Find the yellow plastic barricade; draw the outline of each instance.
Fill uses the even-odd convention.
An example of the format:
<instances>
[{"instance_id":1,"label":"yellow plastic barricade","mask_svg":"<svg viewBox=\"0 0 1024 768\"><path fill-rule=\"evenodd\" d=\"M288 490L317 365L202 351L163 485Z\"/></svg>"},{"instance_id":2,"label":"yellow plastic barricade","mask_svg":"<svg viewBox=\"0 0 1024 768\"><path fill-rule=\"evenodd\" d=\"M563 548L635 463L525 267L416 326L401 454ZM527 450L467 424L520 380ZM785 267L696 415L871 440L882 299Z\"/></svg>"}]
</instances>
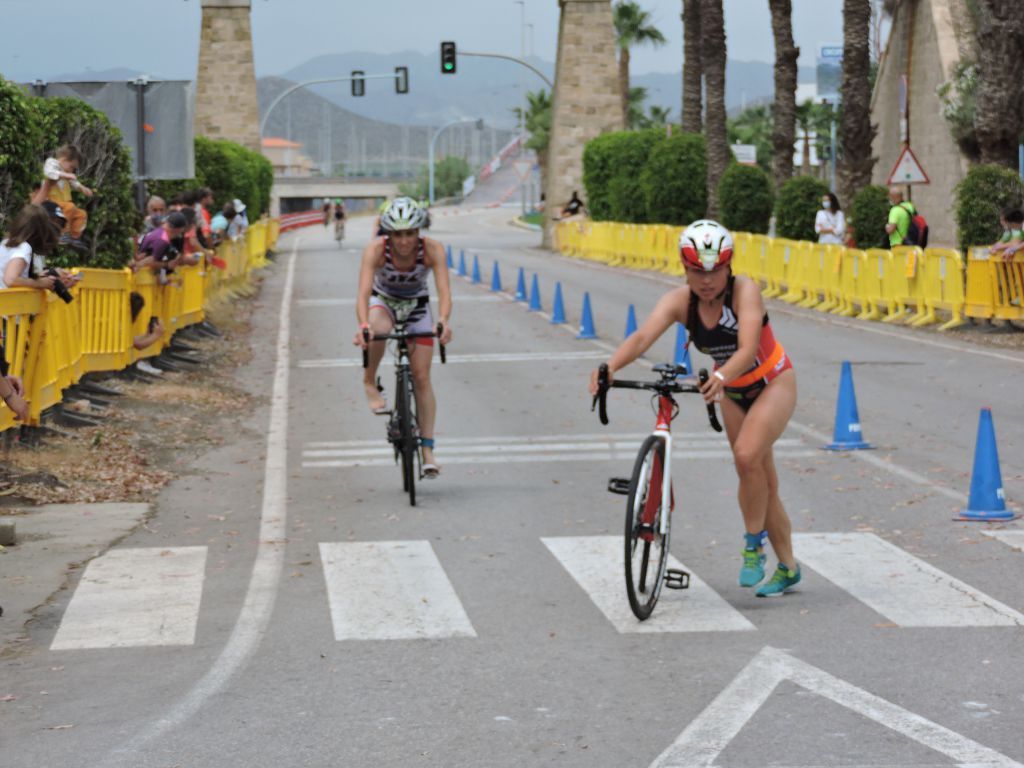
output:
<instances>
[{"instance_id":1,"label":"yellow plastic barricade","mask_svg":"<svg viewBox=\"0 0 1024 768\"><path fill-rule=\"evenodd\" d=\"M910 321L910 325L919 326L940 322L935 310L948 311L953 317L941 326L939 330L946 330L964 324L963 313L965 302L963 261L958 251L951 249L929 248L924 251L924 258L921 267L921 284L924 313Z\"/></svg>"},{"instance_id":2,"label":"yellow plastic barricade","mask_svg":"<svg viewBox=\"0 0 1024 768\"><path fill-rule=\"evenodd\" d=\"M839 283L840 287L839 296L840 300L838 305L830 312L845 317L856 317L865 304L859 292L859 277L863 267L863 261L866 257L865 253L856 249L844 248L842 254L840 265Z\"/></svg>"},{"instance_id":3,"label":"yellow plastic barricade","mask_svg":"<svg viewBox=\"0 0 1024 768\"><path fill-rule=\"evenodd\" d=\"M890 256L884 261L883 284L883 295L888 308L888 313L881 322L892 323L912 320L915 315L911 315L910 305L921 308L919 292L919 267L923 258L923 252L918 246L899 246L887 252Z\"/></svg>"},{"instance_id":4,"label":"yellow plastic barricade","mask_svg":"<svg viewBox=\"0 0 1024 768\"><path fill-rule=\"evenodd\" d=\"M786 277L786 268L789 257L789 253L792 242L781 238L768 238L766 254L764 264L764 278L767 284L767 288L762 295L771 298L781 296L784 292L784 288Z\"/></svg>"},{"instance_id":5,"label":"yellow plastic barricade","mask_svg":"<svg viewBox=\"0 0 1024 768\"><path fill-rule=\"evenodd\" d=\"M683 227L667 227L667 241L665 245L666 251L667 266L664 271L669 274L675 276L683 276L685 272L680 254L680 239L684 229Z\"/></svg>"},{"instance_id":6,"label":"yellow plastic barricade","mask_svg":"<svg viewBox=\"0 0 1024 768\"><path fill-rule=\"evenodd\" d=\"M131 337L146 335L149 329L149 321L151 317L159 317L163 323L162 311L163 297L158 284L156 275L150 270L143 269L133 274L132 279L132 290L140 295L144 302L143 308L136 317L130 331ZM130 351L130 356L133 363L139 360L157 355L162 350L164 338L141 350L136 350L132 344Z\"/></svg>"},{"instance_id":7,"label":"yellow plastic barricade","mask_svg":"<svg viewBox=\"0 0 1024 768\"><path fill-rule=\"evenodd\" d=\"M46 297L44 291L17 288L0 290L0 328L4 342L4 351L10 374L20 377L26 386L26 398L30 404L30 419L25 423L38 424L38 417L41 407L34 406L40 395L33 390L33 381L27 373L36 366L40 345L40 333L32 334L34 324L38 322L38 329L41 330ZM0 405L0 430L5 430L18 424L9 408Z\"/></svg>"},{"instance_id":8,"label":"yellow plastic barricade","mask_svg":"<svg viewBox=\"0 0 1024 768\"><path fill-rule=\"evenodd\" d=\"M76 289L75 306L78 312L78 321L82 352L83 372L121 370L132 363L131 354L132 340L129 297L132 284L132 274L130 270L81 269L75 270L82 278Z\"/></svg>"},{"instance_id":9,"label":"yellow plastic barricade","mask_svg":"<svg viewBox=\"0 0 1024 768\"><path fill-rule=\"evenodd\" d=\"M204 285L206 268L203 261L198 264L185 267L179 270L182 283L182 297L180 311L180 326L185 327L201 322L205 319L204 300Z\"/></svg>"},{"instance_id":10,"label":"yellow plastic barricade","mask_svg":"<svg viewBox=\"0 0 1024 768\"><path fill-rule=\"evenodd\" d=\"M825 276L830 266L826 244L808 243L808 248L804 260L803 273L801 287L805 295L798 305L805 308L814 308L827 302L826 280Z\"/></svg>"},{"instance_id":11,"label":"yellow plastic barricade","mask_svg":"<svg viewBox=\"0 0 1024 768\"><path fill-rule=\"evenodd\" d=\"M790 241L784 252L784 281L787 291L779 297L782 301L793 304L800 304L805 300L810 289L808 283L808 275L813 243L806 241Z\"/></svg>"},{"instance_id":12,"label":"yellow plastic barricade","mask_svg":"<svg viewBox=\"0 0 1024 768\"><path fill-rule=\"evenodd\" d=\"M817 253L822 262L822 275L824 300L814 307L817 311L826 312L834 312L842 309L845 305L843 295L842 274L843 264L846 248L837 244L818 244Z\"/></svg>"},{"instance_id":13,"label":"yellow plastic barricade","mask_svg":"<svg viewBox=\"0 0 1024 768\"><path fill-rule=\"evenodd\" d=\"M1019 253L1009 263L998 256L992 256L987 248L972 248L967 266L967 280L965 302L967 315L975 318L990 319L1016 320L1024 317L1024 257Z\"/></svg>"},{"instance_id":14,"label":"yellow plastic barricade","mask_svg":"<svg viewBox=\"0 0 1024 768\"><path fill-rule=\"evenodd\" d=\"M888 249L873 248L864 251L857 277L857 297L861 303L861 312L857 315L858 319L873 320L881 320L890 307L885 294L885 274L890 269L891 253Z\"/></svg>"}]
</instances>

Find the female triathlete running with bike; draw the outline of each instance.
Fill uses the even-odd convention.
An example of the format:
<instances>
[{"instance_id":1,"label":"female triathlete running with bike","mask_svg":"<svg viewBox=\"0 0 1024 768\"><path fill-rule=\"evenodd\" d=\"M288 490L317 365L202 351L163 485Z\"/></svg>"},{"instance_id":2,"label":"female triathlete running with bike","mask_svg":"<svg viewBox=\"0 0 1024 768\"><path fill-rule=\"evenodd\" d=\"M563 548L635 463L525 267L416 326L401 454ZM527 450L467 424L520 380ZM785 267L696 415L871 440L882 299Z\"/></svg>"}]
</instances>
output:
<instances>
[{"instance_id":1,"label":"female triathlete running with bike","mask_svg":"<svg viewBox=\"0 0 1024 768\"><path fill-rule=\"evenodd\" d=\"M753 587L765 578L764 540L769 540L780 562L771 579L756 590L759 597L781 595L802 579L792 551L791 524L778 493L778 478L773 458L772 445L781 436L795 408L797 395L795 371L781 344L774 337L758 284L749 278L731 274L733 243L730 233L715 221L701 220L690 225L680 237L680 251L688 282L662 297L645 323L619 346L608 362L609 376L636 360L676 321L684 324L695 347L713 358L716 368L701 392L707 402L719 402L739 479L738 498L746 530L743 563L739 576L739 586ZM590 392L596 395L598 372L592 372Z\"/></svg>"},{"instance_id":2,"label":"female triathlete running with bike","mask_svg":"<svg viewBox=\"0 0 1024 768\"><path fill-rule=\"evenodd\" d=\"M406 330L411 333L432 333L435 329L430 307L428 277L432 270L438 295L439 322L443 327L440 343L445 346L451 339L450 318L452 303L446 256L443 246L435 239L420 237L420 227L425 223L426 213L412 198L398 197L382 213L379 221L385 237L376 238L364 249L359 276L356 310L359 327L354 338L355 345L366 348L362 329L381 335L391 333L397 316L404 318ZM430 378L433 338L417 338L410 355L410 364L413 380L423 456L422 470L426 477L436 477L441 471L434 458L434 433L436 402ZM385 350L385 341L369 343L369 365L364 370L364 385L369 406L374 413L388 413L388 405L376 385L376 372Z\"/></svg>"}]
</instances>

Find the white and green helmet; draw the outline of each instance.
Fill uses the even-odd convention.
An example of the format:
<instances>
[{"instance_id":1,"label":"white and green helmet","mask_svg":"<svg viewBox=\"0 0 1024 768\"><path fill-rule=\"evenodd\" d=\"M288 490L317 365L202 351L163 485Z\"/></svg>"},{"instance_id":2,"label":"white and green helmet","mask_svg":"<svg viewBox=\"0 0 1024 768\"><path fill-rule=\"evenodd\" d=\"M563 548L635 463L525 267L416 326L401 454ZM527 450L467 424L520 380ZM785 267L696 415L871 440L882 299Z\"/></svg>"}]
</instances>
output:
<instances>
[{"instance_id":1,"label":"white and green helmet","mask_svg":"<svg viewBox=\"0 0 1024 768\"><path fill-rule=\"evenodd\" d=\"M412 198L403 196L393 199L381 216L381 226L384 230L389 232L419 229L426 222L426 211Z\"/></svg>"},{"instance_id":2,"label":"white and green helmet","mask_svg":"<svg viewBox=\"0 0 1024 768\"><path fill-rule=\"evenodd\" d=\"M710 272L719 266L729 264L733 254L733 240L728 230L720 224L711 220L698 220L689 225L681 235L679 245L681 258L685 266L691 266Z\"/></svg>"}]
</instances>

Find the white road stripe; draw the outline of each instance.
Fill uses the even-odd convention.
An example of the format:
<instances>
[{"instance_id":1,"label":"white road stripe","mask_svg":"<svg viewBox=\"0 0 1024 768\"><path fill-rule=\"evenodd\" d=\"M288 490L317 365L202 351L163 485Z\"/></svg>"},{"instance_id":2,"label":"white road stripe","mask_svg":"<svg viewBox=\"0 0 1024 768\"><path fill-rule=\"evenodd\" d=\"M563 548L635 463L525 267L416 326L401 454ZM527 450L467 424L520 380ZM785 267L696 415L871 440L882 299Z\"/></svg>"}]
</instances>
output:
<instances>
[{"instance_id":1,"label":"white road stripe","mask_svg":"<svg viewBox=\"0 0 1024 768\"><path fill-rule=\"evenodd\" d=\"M444 441L437 455L466 454L472 455L487 454L562 452L571 451L636 451L640 443L636 440L604 440L590 442L500 443L462 443L458 441ZM303 458L336 458L366 456L391 455L394 450L379 440L365 446L346 448L316 448L303 450ZM713 443L707 441L683 439L673 443L673 455L680 455L688 448L700 450L729 450L727 439L721 438ZM781 439L775 443L776 448L803 447L801 440ZM813 452L808 455L821 455Z\"/></svg>"},{"instance_id":2,"label":"white road stripe","mask_svg":"<svg viewBox=\"0 0 1024 768\"><path fill-rule=\"evenodd\" d=\"M376 640L463 637L476 637L476 633L430 544L426 541L365 542L319 543L334 632L336 640Z\"/></svg>"},{"instance_id":3,"label":"white road stripe","mask_svg":"<svg viewBox=\"0 0 1024 768\"><path fill-rule=\"evenodd\" d=\"M93 649L194 644L204 576L207 549L203 546L187 547L115 549L90 562L63 617L50 650Z\"/></svg>"},{"instance_id":4,"label":"white road stripe","mask_svg":"<svg viewBox=\"0 0 1024 768\"><path fill-rule=\"evenodd\" d=\"M638 621L630 609L624 583L623 539L619 536L544 537L542 541L619 633L711 632L752 630L757 629L745 617L733 608L692 571L689 589L682 591L663 589L654 613L644 622ZM684 565L670 555L668 567L687 570Z\"/></svg>"},{"instance_id":5,"label":"white road stripe","mask_svg":"<svg viewBox=\"0 0 1024 768\"><path fill-rule=\"evenodd\" d=\"M534 443L573 441L599 441L611 442L634 441L638 446L648 433L620 434L598 433L574 434L560 435L514 436L459 437L440 434L436 438L449 446ZM360 440L307 442L303 447L307 449L362 447L372 447L381 445L381 438ZM719 441L723 439L720 435L695 433L686 435L686 440L706 440Z\"/></svg>"},{"instance_id":6,"label":"white road stripe","mask_svg":"<svg viewBox=\"0 0 1024 768\"><path fill-rule=\"evenodd\" d=\"M897 625L907 627L1024 626L1024 615L990 597L871 533L794 534L794 550L798 559Z\"/></svg>"},{"instance_id":7,"label":"white road stripe","mask_svg":"<svg viewBox=\"0 0 1024 768\"><path fill-rule=\"evenodd\" d=\"M606 353L594 351L565 351L559 352L468 354L447 354L447 364L521 362L556 362L574 360L589 360L606 359ZM362 366L362 357L358 358L314 359L299 361L298 368L350 368ZM385 358L381 363L385 365L394 365L393 359Z\"/></svg>"},{"instance_id":8,"label":"white road stripe","mask_svg":"<svg viewBox=\"0 0 1024 768\"><path fill-rule=\"evenodd\" d=\"M994 538L1015 549L1020 551L1024 551L1024 530L984 530L980 532L987 536Z\"/></svg>"},{"instance_id":9,"label":"white road stripe","mask_svg":"<svg viewBox=\"0 0 1024 768\"><path fill-rule=\"evenodd\" d=\"M325 307L348 307L355 306L355 298L311 298L309 299L300 299L295 302L296 306L304 308ZM501 297L495 294L480 294L482 295L471 294L465 295L456 293L453 297L453 302L460 303L496 302L501 300Z\"/></svg>"}]
</instances>

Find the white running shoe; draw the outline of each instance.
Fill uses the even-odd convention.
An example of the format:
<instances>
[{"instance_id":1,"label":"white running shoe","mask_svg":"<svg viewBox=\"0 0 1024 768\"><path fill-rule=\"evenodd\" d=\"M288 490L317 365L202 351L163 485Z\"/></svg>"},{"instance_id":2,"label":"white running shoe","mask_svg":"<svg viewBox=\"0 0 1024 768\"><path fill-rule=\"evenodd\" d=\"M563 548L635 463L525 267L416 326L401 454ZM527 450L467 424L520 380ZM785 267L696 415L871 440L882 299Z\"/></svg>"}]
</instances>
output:
<instances>
[{"instance_id":1,"label":"white running shoe","mask_svg":"<svg viewBox=\"0 0 1024 768\"><path fill-rule=\"evenodd\" d=\"M163 371L155 367L146 360L139 360L136 365L137 369L145 373L157 376L162 375Z\"/></svg>"}]
</instances>

